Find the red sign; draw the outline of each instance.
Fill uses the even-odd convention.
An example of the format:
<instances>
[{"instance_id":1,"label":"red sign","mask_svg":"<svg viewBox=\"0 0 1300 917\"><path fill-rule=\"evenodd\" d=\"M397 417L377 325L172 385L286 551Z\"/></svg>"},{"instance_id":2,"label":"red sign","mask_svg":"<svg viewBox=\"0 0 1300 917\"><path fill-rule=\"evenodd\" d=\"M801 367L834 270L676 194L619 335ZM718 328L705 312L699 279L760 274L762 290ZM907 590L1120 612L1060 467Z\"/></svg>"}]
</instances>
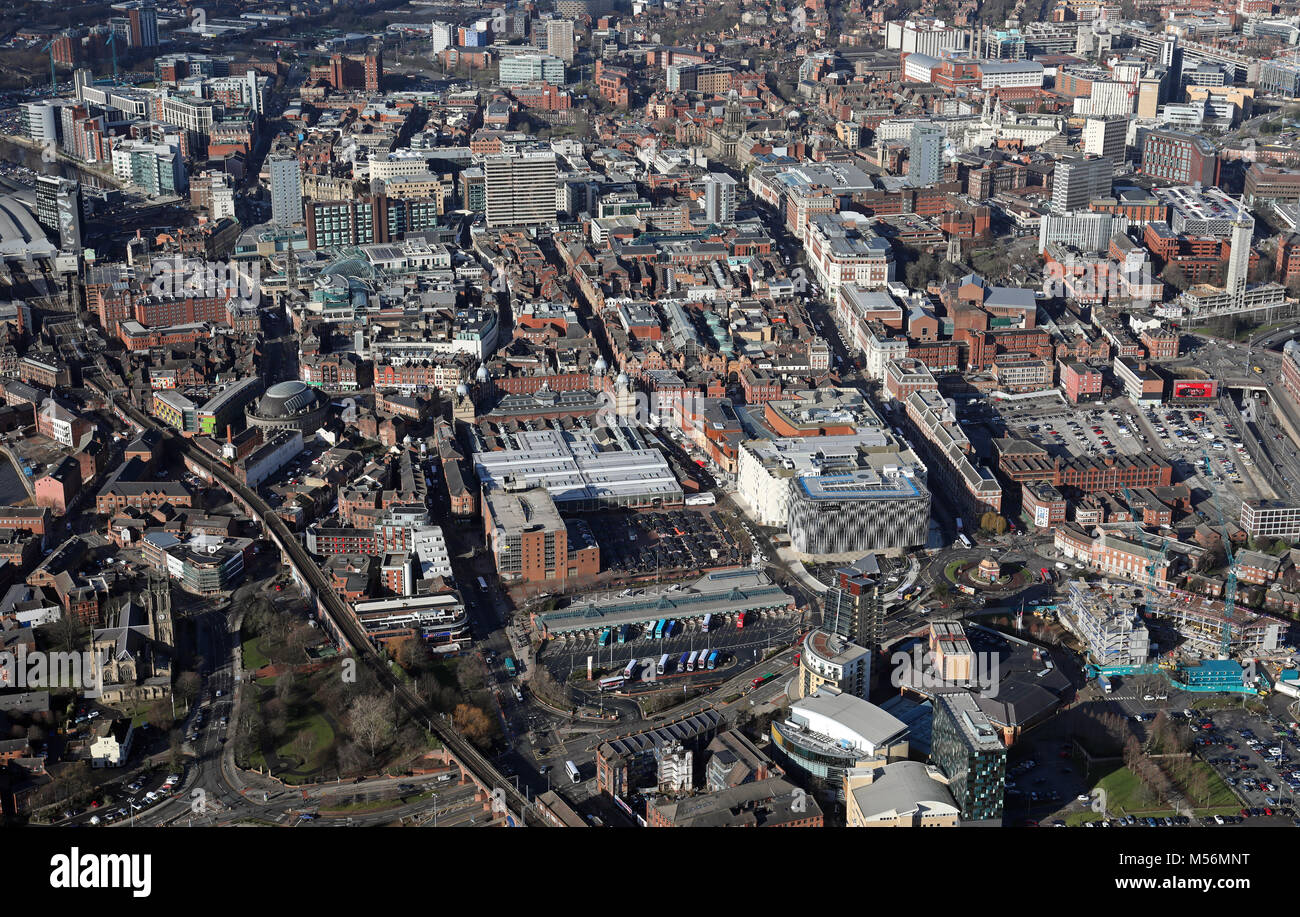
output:
<instances>
[{"instance_id":1,"label":"red sign","mask_svg":"<svg viewBox=\"0 0 1300 917\"><path fill-rule=\"evenodd\" d=\"M1217 393L1217 383L1213 381L1176 381L1173 385L1173 399L1210 399L1215 397Z\"/></svg>"}]
</instances>

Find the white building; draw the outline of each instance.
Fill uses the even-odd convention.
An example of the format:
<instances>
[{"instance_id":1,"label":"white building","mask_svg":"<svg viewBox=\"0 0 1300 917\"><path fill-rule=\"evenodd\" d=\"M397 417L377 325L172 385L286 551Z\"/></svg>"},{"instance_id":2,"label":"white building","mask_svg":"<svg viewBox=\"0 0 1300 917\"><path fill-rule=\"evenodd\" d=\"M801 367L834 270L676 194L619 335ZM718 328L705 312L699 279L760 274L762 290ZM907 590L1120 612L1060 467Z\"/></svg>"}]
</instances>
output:
<instances>
[{"instance_id":1,"label":"white building","mask_svg":"<svg viewBox=\"0 0 1300 917\"><path fill-rule=\"evenodd\" d=\"M810 218L807 230L806 253L815 275L832 303L837 303L840 287L850 283L877 288L883 287L894 280L895 267L892 249L888 241L876 235L871 229L872 219L848 210L837 213L819 214Z\"/></svg>"}]
</instances>

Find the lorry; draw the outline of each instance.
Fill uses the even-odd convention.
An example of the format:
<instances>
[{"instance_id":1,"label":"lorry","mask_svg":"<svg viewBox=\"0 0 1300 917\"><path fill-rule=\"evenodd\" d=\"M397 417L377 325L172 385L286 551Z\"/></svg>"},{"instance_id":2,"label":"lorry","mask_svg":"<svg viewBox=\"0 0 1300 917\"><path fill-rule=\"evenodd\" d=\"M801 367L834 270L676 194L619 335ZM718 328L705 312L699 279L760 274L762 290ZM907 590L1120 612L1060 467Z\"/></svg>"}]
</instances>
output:
<instances>
[{"instance_id":1,"label":"lorry","mask_svg":"<svg viewBox=\"0 0 1300 917\"><path fill-rule=\"evenodd\" d=\"M1113 685L1109 677L1103 674L1098 676L1098 683L1104 693L1112 693L1113 689Z\"/></svg>"}]
</instances>

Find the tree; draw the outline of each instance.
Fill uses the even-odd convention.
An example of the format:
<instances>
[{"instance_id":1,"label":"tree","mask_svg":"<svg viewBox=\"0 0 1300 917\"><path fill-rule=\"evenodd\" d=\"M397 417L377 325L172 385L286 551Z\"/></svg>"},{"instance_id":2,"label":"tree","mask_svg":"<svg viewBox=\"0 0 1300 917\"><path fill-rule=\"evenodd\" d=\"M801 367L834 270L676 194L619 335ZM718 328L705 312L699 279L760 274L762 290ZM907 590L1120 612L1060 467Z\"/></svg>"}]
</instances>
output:
<instances>
[{"instance_id":1,"label":"tree","mask_svg":"<svg viewBox=\"0 0 1300 917\"><path fill-rule=\"evenodd\" d=\"M395 656L397 662L406 672L415 673L421 671L429 659L429 653L427 648L421 640L414 638L407 638L398 644Z\"/></svg>"},{"instance_id":2,"label":"tree","mask_svg":"<svg viewBox=\"0 0 1300 917\"><path fill-rule=\"evenodd\" d=\"M296 682L292 671L286 671L277 678L275 691L277 699L286 705L291 704L295 692Z\"/></svg>"},{"instance_id":3,"label":"tree","mask_svg":"<svg viewBox=\"0 0 1300 917\"><path fill-rule=\"evenodd\" d=\"M347 723L349 732L354 739L368 750L370 758L374 759L379 749L390 740L394 730L392 699L386 694L365 694L355 698L348 708Z\"/></svg>"},{"instance_id":4,"label":"tree","mask_svg":"<svg viewBox=\"0 0 1300 917\"><path fill-rule=\"evenodd\" d=\"M1161 280L1166 284L1175 288L1181 292L1187 290L1190 285L1189 281L1181 266L1174 262L1169 262L1160 274Z\"/></svg>"},{"instance_id":5,"label":"tree","mask_svg":"<svg viewBox=\"0 0 1300 917\"><path fill-rule=\"evenodd\" d=\"M79 652L87 647L90 634L89 628L75 615L64 613L49 629L51 640L55 648L64 652Z\"/></svg>"},{"instance_id":6,"label":"tree","mask_svg":"<svg viewBox=\"0 0 1300 917\"><path fill-rule=\"evenodd\" d=\"M915 290L923 290L938 276L940 264L933 252L926 251L906 266L905 273L906 284L909 288Z\"/></svg>"},{"instance_id":7,"label":"tree","mask_svg":"<svg viewBox=\"0 0 1300 917\"><path fill-rule=\"evenodd\" d=\"M463 703L457 705L453 713L453 723L459 732L475 744L484 747L490 742L492 731L492 723L481 708Z\"/></svg>"},{"instance_id":8,"label":"tree","mask_svg":"<svg viewBox=\"0 0 1300 917\"><path fill-rule=\"evenodd\" d=\"M170 701L166 699L158 699L149 709L147 713L147 720L150 725L161 732L165 732L171 728L174 722L174 718L172 714Z\"/></svg>"},{"instance_id":9,"label":"tree","mask_svg":"<svg viewBox=\"0 0 1300 917\"><path fill-rule=\"evenodd\" d=\"M173 689L176 696L180 698L187 708L197 695L201 685L201 680L197 673L190 671L184 671L177 676Z\"/></svg>"}]
</instances>

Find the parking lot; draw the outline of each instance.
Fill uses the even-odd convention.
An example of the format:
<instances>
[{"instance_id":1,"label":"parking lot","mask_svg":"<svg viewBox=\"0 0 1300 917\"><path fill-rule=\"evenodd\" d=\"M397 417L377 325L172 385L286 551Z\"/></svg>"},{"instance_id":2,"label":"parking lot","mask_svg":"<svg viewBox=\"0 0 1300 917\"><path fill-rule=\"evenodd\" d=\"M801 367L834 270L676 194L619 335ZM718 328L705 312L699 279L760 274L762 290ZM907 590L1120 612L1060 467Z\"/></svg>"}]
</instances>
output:
<instances>
[{"instance_id":1,"label":"parking lot","mask_svg":"<svg viewBox=\"0 0 1300 917\"><path fill-rule=\"evenodd\" d=\"M1030 440L1041 445L1052 455L1108 457L1129 456L1157 452L1143 431L1139 429L1132 409L1127 400L1120 400L1103 409L1073 408L1060 404L1027 403L1000 406L998 412L1010 435Z\"/></svg>"},{"instance_id":2,"label":"parking lot","mask_svg":"<svg viewBox=\"0 0 1300 917\"><path fill-rule=\"evenodd\" d=\"M600 548L602 569L636 576L657 573L668 576L707 568L737 564L749 559L730 535L714 509L661 511L626 515L594 515L585 518Z\"/></svg>"},{"instance_id":3,"label":"parking lot","mask_svg":"<svg viewBox=\"0 0 1300 917\"><path fill-rule=\"evenodd\" d=\"M1248 821L1264 824L1300 824L1295 811L1295 799L1300 793L1300 747L1296 731L1283 721L1250 713L1244 709L1231 708L1216 711L1196 720L1198 752L1235 791L1242 801Z\"/></svg>"},{"instance_id":4,"label":"parking lot","mask_svg":"<svg viewBox=\"0 0 1300 917\"><path fill-rule=\"evenodd\" d=\"M768 613L759 616L749 613L743 629L730 620L712 624L708 633L703 633L697 622L683 621L672 637L653 639L653 628L631 629L626 643L620 645L612 636L608 646L600 647L598 636L585 636L549 641L539 659L561 683L574 671L585 671L588 657L593 655L593 668L609 673L620 672L633 658L640 662L636 677L641 678L646 666L657 662L662 655L669 655L669 665L663 677L677 684L717 681L722 677L716 670L684 674L677 672L676 663L682 653L719 650L719 666L728 665L728 677L736 671L730 668L733 660L741 666L751 665L762 659L767 649L788 644L798 626L799 614L783 615Z\"/></svg>"}]
</instances>

